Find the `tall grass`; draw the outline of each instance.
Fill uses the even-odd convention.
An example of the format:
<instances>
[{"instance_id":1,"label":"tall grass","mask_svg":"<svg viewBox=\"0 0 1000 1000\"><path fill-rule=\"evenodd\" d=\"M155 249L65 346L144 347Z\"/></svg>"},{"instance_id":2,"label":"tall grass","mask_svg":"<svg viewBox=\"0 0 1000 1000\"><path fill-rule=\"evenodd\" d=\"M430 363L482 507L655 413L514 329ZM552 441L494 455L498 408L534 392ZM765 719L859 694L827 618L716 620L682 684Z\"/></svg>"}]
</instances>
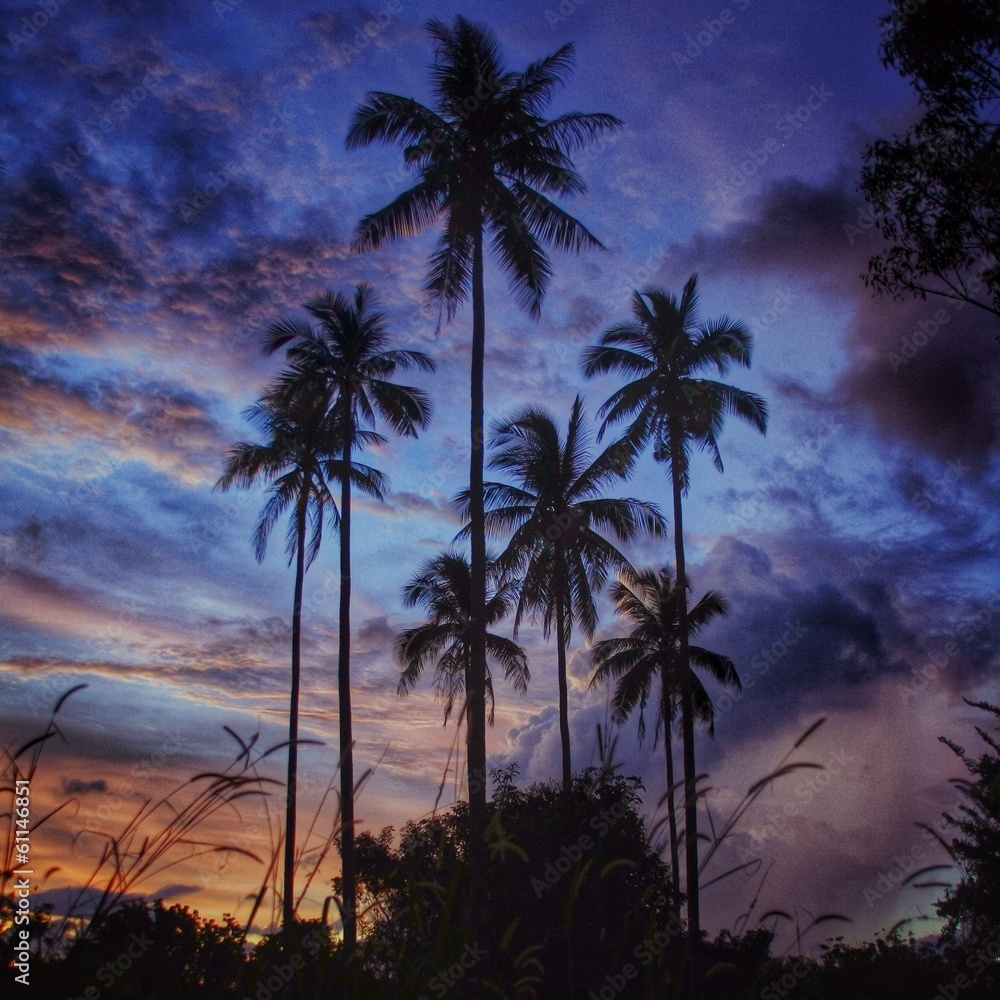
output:
<instances>
[{"instance_id":1,"label":"tall grass","mask_svg":"<svg viewBox=\"0 0 1000 1000\"><path fill-rule=\"evenodd\" d=\"M233 823L243 823L239 806L248 800L266 800L269 786L281 786L280 782L257 773L258 764L285 746L281 743L253 755L256 736L246 743L227 727L242 749L224 771L203 771L174 786L163 795L144 797L121 828L115 831L89 827L80 828L73 837L76 846L86 838L100 844L89 875L73 892L64 912L51 916L45 938L46 948L61 956L92 932L113 912L171 869L211 854L237 854L263 865L263 861L254 851L230 842L202 839L198 830L229 812ZM16 780L33 781L38 775L44 752L54 738L65 739L57 721L69 698L88 686L80 683L58 697L44 729L19 745L12 744L2 749L3 770L0 782L3 863L0 872L0 895L9 905L14 866L16 828L13 801ZM45 813L31 818L30 827L34 857L38 857L37 833L55 817L79 803L78 797L71 795ZM40 878L43 886L61 867L52 865ZM8 929L9 913L6 905L0 920L0 934Z\"/></svg>"}]
</instances>

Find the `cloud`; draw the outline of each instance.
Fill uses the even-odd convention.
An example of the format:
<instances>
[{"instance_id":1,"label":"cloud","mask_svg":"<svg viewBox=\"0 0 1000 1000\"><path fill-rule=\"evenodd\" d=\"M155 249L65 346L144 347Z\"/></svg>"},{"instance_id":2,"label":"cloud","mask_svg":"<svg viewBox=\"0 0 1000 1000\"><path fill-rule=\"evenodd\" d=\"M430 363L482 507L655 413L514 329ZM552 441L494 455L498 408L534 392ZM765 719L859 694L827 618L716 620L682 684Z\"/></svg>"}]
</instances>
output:
<instances>
[{"instance_id":1,"label":"cloud","mask_svg":"<svg viewBox=\"0 0 1000 1000\"><path fill-rule=\"evenodd\" d=\"M887 444L902 441L941 460L958 459L972 462L981 472L1000 449L1000 388L991 374L1000 359L997 321L976 308L930 296L927 301L876 297L862 282L869 257L881 247L880 238L871 226L867 206L851 188L854 179L843 169L826 183L812 183L793 178L772 182L743 204L743 217L716 232L700 231L683 243L673 244L667 256L673 281L695 269L710 274L779 278L794 283L783 291L787 301L779 311L791 319L802 310L794 305L799 286L850 310L845 334L846 366L821 400L845 417L875 431Z\"/></svg>"},{"instance_id":2,"label":"cloud","mask_svg":"<svg viewBox=\"0 0 1000 1000\"><path fill-rule=\"evenodd\" d=\"M108 787L107 781L103 779L97 779L88 781L80 779L68 779L64 778L62 781L62 793L67 796L72 795L84 795L90 793L107 791Z\"/></svg>"},{"instance_id":3,"label":"cloud","mask_svg":"<svg viewBox=\"0 0 1000 1000\"><path fill-rule=\"evenodd\" d=\"M99 441L105 449L98 463L106 465L109 453L121 459L143 459L150 465L184 481L204 482L214 480L227 444L225 433L209 412L209 402L185 386L125 373L77 378L41 364L38 357L16 349L0 355L0 374L7 387L0 405L0 422L9 432L23 438L34 449L77 451L84 440Z\"/></svg>"},{"instance_id":4,"label":"cloud","mask_svg":"<svg viewBox=\"0 0 1000 1000\"><path fill-rule=\"evenodd\" d=\"M869 414L874 425L885 438L905 441L945 462L957 460L971 463L982 473L1000 451L1000 387L992 374L1000 360L1000 348L996 340L1000 326L985 313L960 303L900 302L866 299L857 309L847 331L849 366L832 392Z\"/></svg>"},{"instance_id":5,"label":"cloud","mask_svg":"<svg viewBox=\"0 0 1000 1000\"><path fill-rule=\"evenodd\" d=\"M760 193L752 195L742 206L742 217L716 232L701 230L685 242L672 244L666 256L673 270L686 277L693 270L705 273L755 275L779 273L809 279L822 292L857 297L867 294L859 278L858 262L867 258L867 251L845 237L844 226L853 223L862 207L856 196L849 192L850 181L846 171L842 171L827 184L816 184L794 178L771 182Z\"/></svg>"}]
</instances>

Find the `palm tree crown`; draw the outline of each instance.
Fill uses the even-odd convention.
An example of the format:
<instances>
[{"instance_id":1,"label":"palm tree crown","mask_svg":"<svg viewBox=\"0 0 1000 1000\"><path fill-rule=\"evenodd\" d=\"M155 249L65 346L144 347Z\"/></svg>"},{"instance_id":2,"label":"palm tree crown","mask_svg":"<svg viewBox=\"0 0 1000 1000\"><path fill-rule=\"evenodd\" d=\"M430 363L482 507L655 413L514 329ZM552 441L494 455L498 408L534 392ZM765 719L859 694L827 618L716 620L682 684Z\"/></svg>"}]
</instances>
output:
<instances>
[{"instance_id":1,"label":"palm tree crown","mask_svg":"<svg viewBox=\"0 0 1000 1000\"><path fill-rule=\"evenodd\" d=\"M385 92L370 92L354 114L347 138L348 150L379 142L402 145L406 164L419 181L382 209L364 217L356 229L356 247L371 250L390 240L412 236L443 217L445 226L434 251L425 289L446 306L450 316L465 299L472 284L474 247L484 228L518 305L537 316L552 272L542 244L573 250L602 245L584 226L553 203L547 195L569 196L586 191L582 178L573 170L569 155L603 133L622 127L613 115L568 113L547 121L540 113L573 64L573 45L566 45L517 74L503 67L495 34L458 16L452 28L435 19L426 27L436 43L432 72L434 103L430 108L413 99Z\"/></svg>"},{"instance_id":2,"label":"palm tree crown","mask_svg":"<svg viewBox=\"0 0 1000 1000\"><path fill-rule=\"evenodd\" d=\"M669 730L676 717L680 686L678 654L679 609L673 573L667 566L657 572L652 569L639 570L632 576L622 575L610 590L617 612L634 626L629 635L602 640L594 645L591 652L595 670L590 686L617 680L612 702L612 720L621 726L637 707L640 740L645 732L645 713L654 680L660 680L660 697L657 704L656 735L665 725L665 737L669 740ZM691 665L705 669L721 684L740 690L740 682L731 658L692 644L689 648ZM694 635L714 619L727 614L729 604L718 591L708 591L687 613L689 634ZM695 716L714 732L714 705L696 673L692 675Z\"/></svg>"},{"instance_id":3,"label":"palm tree crown","mask_svg":"<svg viewBox=\"0 0 1000 1000\"><path fill-rule=\"evenodd\" d=\"M426 563L404 589L404 600L407 607L423 606L429 617L424 624L405 630L398 635L395 644L396 661L403 667L398 686L399 695L408 694L416 685L425 667L433 662L435 667L435 692L445 701L444 718L447 723L457 697L463 697L470 663L470 566L467 557L453 552L445 552ZM511 639L492 633L487 633L488 659L501 668L505 678L520 694L526 691L530 677L525 650ZM488 565L487 627L494 627L509 615L516 601L516 586L511 580L503 580L492 558ZM494 695L491 674L487 674L487 696L490 704L489 721L493 721Z\"/></svg>"},{"instance_id":4,"label":"palm tree crown","mask_svg":"<svg viewBox=\"0 0 1000 1000\"><path fill-rule=\"evenodd\" d=\"M696 276L689 278L679 299L658 288L633 293L633 321L613 326L602 335L599 344L584 351L583 370L588 377L617 371L631 380L605 402L598 413L604 420L601 433L611 424L629 421L625 440L639 447L651 444L655 460L673 466L684 493L689 487L689 452L692 444L709 451L718 470L723 468L718 440L726 414L734 414L764 434L767 422L767 403L755 394L700 375L704 370L713 368L722 376L731 362L749 368L753 338L744 325L725 316L699 326Z\"/></svg>"},{"instance_id":5,"label":"palm tree crown","mask_svg":"<svg viewBox=\"0 0 1000 1000\"><path fill-rule=\"evenodd\" d=\"M272 325L265 340L265 350L270 354L285 346L290 365L279 385L291 395L304 388L322 395L334 425L351 440L351 447L381 443L384 439L371 430L379 416L398 434L415 437L418 429L426 426L430 415L430 403L425 391L390 381L397 371L416 369L431 372L436 368L433 360L420 351L392 349L384 315L375 309L377 298L373 287L361 282L351 298L340 292L327 291L309 302L305 307L318 325L288 317Z\"/></svg>"},{"instance_id":6,"label":"palm tree crown","mask_svg":"<svg viewBox=\"0 0 1000 1000\"><path fill-rule=\"evenodd\" d=\"M634 460L630 450L615 442L594 459L589 458L581 397L575 397L564 442L553 418L543 410L531 407L496 426L489 467L509 474L519 485L494 482L486 483L487 529L492 537L511 537L500 562L503 567L523 577L515 618L515 630L527 612L540 613L546 637L555 623L555 590L560 588L567 598L564 639L570 641L572 624L577 621L588 638L593 635L598 617L594 594L604 588L609 572L629 568L629 561L601 532L612 535L621 543L633 541L643 532L662 536L665 524L657 506L646 501L601 497L602 491L627 477Z\"/></svg>"},{"instance_id":7,"label":"palm tree crown","mask_svg":"<svg viewBox=\"0 0 1000 1000\"><path fill-rule=\"evenodd\" d=\"M290 562L302 547L305 569L311 564L319 550L326 516L332 516L335 529L339 527L340 515L328 485L331 480L339 479L342 473L340 442L331 422L325 418L322 399L304 392L293 398L284 398L275 383L258 402L244 411L244 417L267 438L265 444L241 442L231 448L222 475L216 485L216 489L249 488L262 479L269 480L268 498L253 532L253 549L258 562L264 559L270 534L282 514L293 506L286 539L286 551ZM351 479L354 485L370 495L381 499L386 482L382 473L365 465L352 462ZM309 527L309 542L303 544Z\"/></svg>"},{"instance_id":8,"label":"palm tree crown","mask_svg":"<svg viewBox=\"0 0 1000 1000\"><path fill-rule=\"evenodd\" d=\"M608 533L621 542L633 541L642 531L657 535L664 533L663 518L654 505L643 501L602 497L603 490L626 477L635 457L633 451L613 443L592 461L588 453L582 403L579 395L574 401L564 442L553 418L541 409L529 408L497 426L493 439L490 467L508 473L517 485L494 482L485 484L486 531L494 537L510 535L508 546L498 561L502 568L522 581L515 616L515 636L525 613L540 614L546 638L556 629L564 786L571 782L566 654L575 621L588 638L593 635L598 620L595 592L604 588L609 572L629 568L628 560L602 532Z\"/></svg>"}]
</instances>

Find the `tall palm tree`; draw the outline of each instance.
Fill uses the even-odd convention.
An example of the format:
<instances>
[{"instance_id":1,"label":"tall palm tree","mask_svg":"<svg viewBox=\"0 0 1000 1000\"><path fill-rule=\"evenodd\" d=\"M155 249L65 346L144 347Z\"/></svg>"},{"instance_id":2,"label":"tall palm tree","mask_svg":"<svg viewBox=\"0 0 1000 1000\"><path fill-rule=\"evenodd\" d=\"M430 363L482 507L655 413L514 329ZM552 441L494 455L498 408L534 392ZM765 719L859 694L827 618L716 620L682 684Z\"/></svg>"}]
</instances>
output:
<instances>
[{"instance_id":1,"label":"tall palm tree","mask_svg":"<svg viewBox=\"0 0 1000 1000\"><path fill-rule=\"evenodd\" d=\"M376 310L376 295L371 286L361 283L352 297L328 291L310 301L305 307L317 324L289 318L271 325L264 348L271 353L284 347L291 366L280 380L279 391L285 399L301 394L322 399L325 419L336 434L340 445L340 471L351 468L353 449L384 443L384 438L373 430L376 418L381 418L398 434L415 437L418 429L426 426L432 409L424 390L391 382L397 371L415 369L434 371L434 362L420 351L392 349L384 315ZM342 880L343 888L343 941L349 954L356 942L356 863L354 847L354 769L350 678L351 532L351 477L340 474L340 590L338 688L340 735Z\"/></svg>"},{"instance_id":2,"label":"tall palm tree","mask_svg":"<svg viewBox=\"0 0 1000 1000\"><path fill-rule=\"evenodd\" d=\"M331 515L336 528L342 523L328 483L337 478L349 478L360 490L381 499L385 482L380 472L355 462L342 467L342 447L335 428L326 416L323 398L304 392L288 398L278 391L277 382L245 414L247 420L267 438L264 444L241 442L232 447L216 489L227 490L233 487L250 488L260 480L269 482L268 497L253 533L253 549L258 562L264 559L271 530L287 509L290 513L286 543L287 556L296 563L291 638L291 670L283 888L283 927L289 933L295 916L294 886L297 786L298 710L300 685L301 612L304 575L320 550L325 517Z\"/></svg>"},{"instance_id":3,"label":"tall palm tree","mask_svg":"<svg viewBox=\"0 0 1000 1000\"><path fill-rule=\"evenodd\" d=\"M600 532L606 532L625 544L644 531L658 536L664 533L663 519L656 506L639 500L603 497L602 492L625 479L635 455L613 443L592 461L588 452L581 397L575 397L564 442L550 414L536 408L527 408L508 421L498 424L490 445L495 451L488 465L513 477L517 485L492 482L486 484L486 530L493 537L510 535L509 545L498 561L504 570L522 579L515 617L515 635L525 613L540 614L546 639L555 626L563 787L568 793L572 780L567 673L567 651L575 621L588 638L593 635L598 618L594 593L604 588L609 571L629 569L628 559Z\"/></svg>"},{"instance_id":4,"label":"tall palm tree","mask_svg":"<svg viewBox=\"0 0 1000 1000\"><path fill-rule=\"evenodd\" d=\"M639 740L645 734L645 713L654 680L660 680L654 738L663 729L667 790L668 822L672 872L675 886L679 888L679 865L672 732L677 713L681 684L679 658L680 607L677 590L670 567L664 567L657 572L651 569L640 570L632 576L622 575L610 590L617 612L634 626L629 635L611 638L594 644L591 654L595 670L590 687L616 680L612 704L612 720L621 726L637 707ZM690 665L705 669L721 684L740 690L740 682L731 658L689 643ZM708 591L687 613L688 636L694 635L714 619L727 614L728 606L723 596L715 591ZM714 705L696 673L691 679L694 714L697 720L708 725L710 733L714 732Z\"/></svg>"},{"instance_id":5,"label":"tall palm tree","mask_svg":"<svg viewBox=\"0 0 1000 1000\"><path fill-rule=\"evenodd\" d=\"M434 663L436 693L444 699L444 718L446 724L457 697L463 697L471 668L470 563L464 556L453 552L445 552L426 563L404 588L404 600L407 607L423 606L428 612L427 622L398 634L395 643L396 660L403 669L398 685L399 695L408 694L416 685L425 667ZM487 657L501 668L505 678L518 692L525 693L530 676L526 653L516 642L503 636L487 632ZM492 559L488 564L488 585L486 615L487 627L494 627L509 615L516 603L516 585L499 574ZM486 688L489 705L488 721L492 725L494 702L492 676L488 671Z\"/></svg>"},{"instance_id":6,"label":"tall palm tree","mask_svg":"<svg viewBox=\"0 0 1000 1000\"><path fill-rule=\"evenodd\" d=\"M451 27L436 19L426 24L435 44L432 107L392 93L370 92L354 114L347 138L348 150L379 142L402 145L406 164L417 182L380 210L362 218L356 233L357 249L376 249L389 241L414 235L442 218L443 225L424 288L452 315L472 291L470 472L472 664L468 691L470 834L470 906L477 929L485 930L485 846L482 842L486 817L486 544L483 497L485 308L484 289L484 239L486 235L518 305L536 318L552 272L543 244L574 250L602 245L584 226L551 201L547 195L570 196L586 190L569 157L602 133L622 127L612 115L569 113L546 120L541 114L555 90L564 82L573 61L573 47L569 44L517 73L504 68L495 34L459 16Z\"/></svg>"},{"instance_id":7,"label":"tall palm tree","mask_svg":"<svg viewBox=\"0 0 1000 1000\"><path fill-rule=\"evenodd\" d=\"M764 399L752 393L701 375L708 369L724 376L731 362L749 368L753 338L744 325L727 317L699 324L696 275L692 275L685 285L680 299L657 287L633 294L633 320L611 327L602 334L599 344L586 349L582 364L587 377L616 371L631 380L605 402L598 414L604 418L601 433L611 424L629 421L624 440L637 449L651 444L654 459L669 466L673 498L676 586L679 594L687 588L683 536L682 498L690 486L689 462L692 445L709 451L719 472L723 470L718 441L726 415L733 414L765 434L768 413ZM687 616L680 615L678 641L685 790L685 858L689 943L693 954L701 938L698 887L697 796L694 751L693 691L689 663Z\"/></svg>"}]
</instances>

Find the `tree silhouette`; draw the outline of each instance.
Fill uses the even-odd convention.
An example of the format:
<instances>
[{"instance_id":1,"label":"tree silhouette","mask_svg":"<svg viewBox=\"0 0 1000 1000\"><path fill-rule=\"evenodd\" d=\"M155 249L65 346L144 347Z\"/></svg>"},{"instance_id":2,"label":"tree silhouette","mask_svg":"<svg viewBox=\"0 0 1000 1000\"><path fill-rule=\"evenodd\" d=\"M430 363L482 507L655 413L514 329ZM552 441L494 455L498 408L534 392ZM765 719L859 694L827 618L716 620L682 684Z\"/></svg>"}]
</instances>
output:
<instances>
[{"instance_id":1,"label":"tree silhouette","mask_svg":"<svg viewBox=\"0 0 1000 1000\"><path fill-rule=\"evenodd\" d=\"M943 898L937 902L937 914L946 920L942 935L946 940L975 944L995 940L1000 932L1000 821L1000 740L995 728L993 734L980 724L975 729L985 745L977 753L967 752L963 746L948 738L940 737L940 741L949 747L963 763L970 777L954 783L960 788L965 800L957 809L944 814L955 833L951 840L950 853L959 871L959 878L955 884L947 886ZM964 699L967 705L982 710L1000 721L1000 706L986 701L976 702Z\"/></svg>"},{"instance_id":2,"label":"tree silhouette","mask_svg":"<svg viewBox=\"0 0 1000 1000\"><path fill-rule=\"evenodd\" d=\"M406 164L418 181L381 210L364 217L355 232L357 249L376 249L388 241L414 235L442 218L443 229L432 258L425 289L444 306L449 317L472 292L470 471L472 667L468 692L468 776L470 808L471 907L478 927L485 921L484 843L487 792L485 722L486 640L486 544L483 497L485 309L484 286L484 236L488 238L520 308L537 317L552 272L543 244L574 250L602 244L581 224L551 201L547 195L570 196L586 190L568 156L602 133L622 126L612 115L569 113L547 120L541 112L572 67L573 47L568 44L519 73L505 69L494 34L458 15L452 27L433 19L426 26L436 45L432 72L434 107L392 93L370 92L354 114L346 142L349 150L377 142L402 145Z\"/></svg>"},{"instance_id":3,"label":"tree silhouette","mask_svg":"<svg viewBox=\"0 0 1000 1000\"><path fill-rule=\"evenodd\" d=\"M419 351L392 349L383 314L375 310L376 296L371 286L361 283L351 298L328 290L305 305L317 325L290 318L272 324L264 346L271 353L284 347L292 366L280 377L277 390L283 399L293 399L300 395L321 401L322 418L336 436L340 451L337 478L341 487L339 650L338 668L341 792L341 832L344 944L349 954L356 942L353 737L350 678L351 532L351 477L342 473L351 467L353 450L384 442L384 438L373 430L377 418L381 418L398 434L413 437L427 424L431 409L426 393L415 387L399 385L391 381L396 372L411 369L434 371L434 362Z\"/></svg>"},{"instance_id":4,"label":"tree silhouette","mask_svg":"<svg viewBox=\"0 0 1000 1000\"><path fill-rule=\"evenodd\" d=\"M749 368L752 339L744 325L725 317L698 325L697 279L694 275L687 282L679 299L659 288L633 293L633 320L609 328L602 334L599 344L584 351L583 370L588 377L616 371L631 380L604 403L598 414L604 418L601 433L611 424L628 422L624 440L637 449L651 444L654 460L669 466L673 496L676 590L685 590L686 576L683 536L682 498L689 488L689 458L692 445L709 451L719 472L723 468L717 440L727 414L735 415L764 434L768 415L765 402L757 395L698 374L712 367L722 376L732 362ZM701 937L698 887L697 796L694 751L693 693L689 665L687 616L680 615L678 645L685 788L685 838L687 907L690 948L696 951ZM686 606L686 595L679 605Z\"/></svg>"},{"instance_id":5,"label":"tree silhouette","mask_svg":"<svg viewBox=\"0 0 1000 1000\"><path fill-rule=\"evenodd\" d=\"M590 686L616 681L612 704L612 721L621 726L637 708L639 740L645 735L645 711L655 679L660 682L654 737L663 731L666 772L668 819L671 865L675 888L679 892L679 864L672 734L682 688L679 658L680 606L677 599L679 593L669 566L656 571L648 568L619 578L610 590L618 613L634 626L629 634L597 642L590 652L595 670ZM740 689L740 682L731 659L697 645L688 645L690 664L706 670L722 684ZM727 614L727 602L717 591L708 591L687 612L688 636L694 635L714 619ZM691 682L694 716L714 731L714 705L696 673L692 673Z\"/></svg>"},{"instance_id":6,"label":"tree silhouette","mask_svg":"<svg viewBox=\"0 0 1000 1000\"><path fill-rule=\"evenodd\" d=\"M380 472L358 463L342 466L343 445L327 415L323 398L315 393L301 392L292 397L282 393L280 379L245 415L249 422L267 438L264 444L241 442L232 447L216 489L227 490L233 487L250 488L260 480L269 481L268 497L253 534L253 549L259 563L265 556L269 534L284 512L291 508L285 550L296 563L291 640L291 674L283 892L283 925L289 933L295 918L294 886L297 786L298 712L300 684L301 611L304 576L320 549L325 516L331 511L335 527L340 527L340 515L328 485L331 480L348 477L361 491L381 499L385 482Z\"/></svg>"},{"instance_id":7,"label":"tree silhouette","mask_svg":"<svg viewBox=\"0 0 1000 1000\"><path fill-rule=\"evenodd\" d=\"M433 663L435 672L435 691L444 701L444 718L446 724L457 698L464 698L471 666L470 564L467 558L454 552L446 552L427 562L404 588L404 601L407 607L423 606L428 612L427 622L398 634L394 647L397 661L403 669L398 685L398 693L403 696L413 690L425 668ZM525 693L530 676L526 654L522 647L509 638L487 632L487 657L501 668L505 678L518 692ZM488 628L496 626L510 614L516 602L516 585L498 573L494 560L488 562L488 582L486 620ZM493 723L494 695L492 675L487 671L488 722Z\"/></svg>"},{"instance_id":8,"label":"tree silhouette","mask_svg":"<svg viewBox=\"0 0 1000 1000\"><path fill-rule=\"evenodd\" d=\"M896 0L890 13L882 19L882 63L910 79L923 107L923 116L901 136L878 140L867 148L860 186L875 214L875 223L890 247L870 259L865 281L877 290L895 295L938 296L976 306L1000 318L1000 116L1000 4L995 0L925 0L918 4Z\"/></svg>"},{"instance_id":9,"label":"tree silhouette","mask_svg":"<svg viewBox=\"0 0 1000 1000\"><path fill-rule=\"evenodd\" d=\"M516 484L486 483L486 531L493 537L509 537L508 547L498 560L503 568L522 580L515 618L515 634L526 612L540 614L546 639L555 628L556 640L563 789L568 792L572 778L567 675L567 648L576 622L588 638L593 636L598 617L594 593L604 588L610 571L629 569L628 559L600 532L610 533L623 544L635 540L642 531L661 536L666 528L656 506L639 500L602 497L601 493L624 480L634 460L634 451L612 444L592 461L588 453L581 397L575 397L564 442L550 414L536 408L528 408L496 427L489 467L507 473Z\"/></svg>"}]
</instances>

